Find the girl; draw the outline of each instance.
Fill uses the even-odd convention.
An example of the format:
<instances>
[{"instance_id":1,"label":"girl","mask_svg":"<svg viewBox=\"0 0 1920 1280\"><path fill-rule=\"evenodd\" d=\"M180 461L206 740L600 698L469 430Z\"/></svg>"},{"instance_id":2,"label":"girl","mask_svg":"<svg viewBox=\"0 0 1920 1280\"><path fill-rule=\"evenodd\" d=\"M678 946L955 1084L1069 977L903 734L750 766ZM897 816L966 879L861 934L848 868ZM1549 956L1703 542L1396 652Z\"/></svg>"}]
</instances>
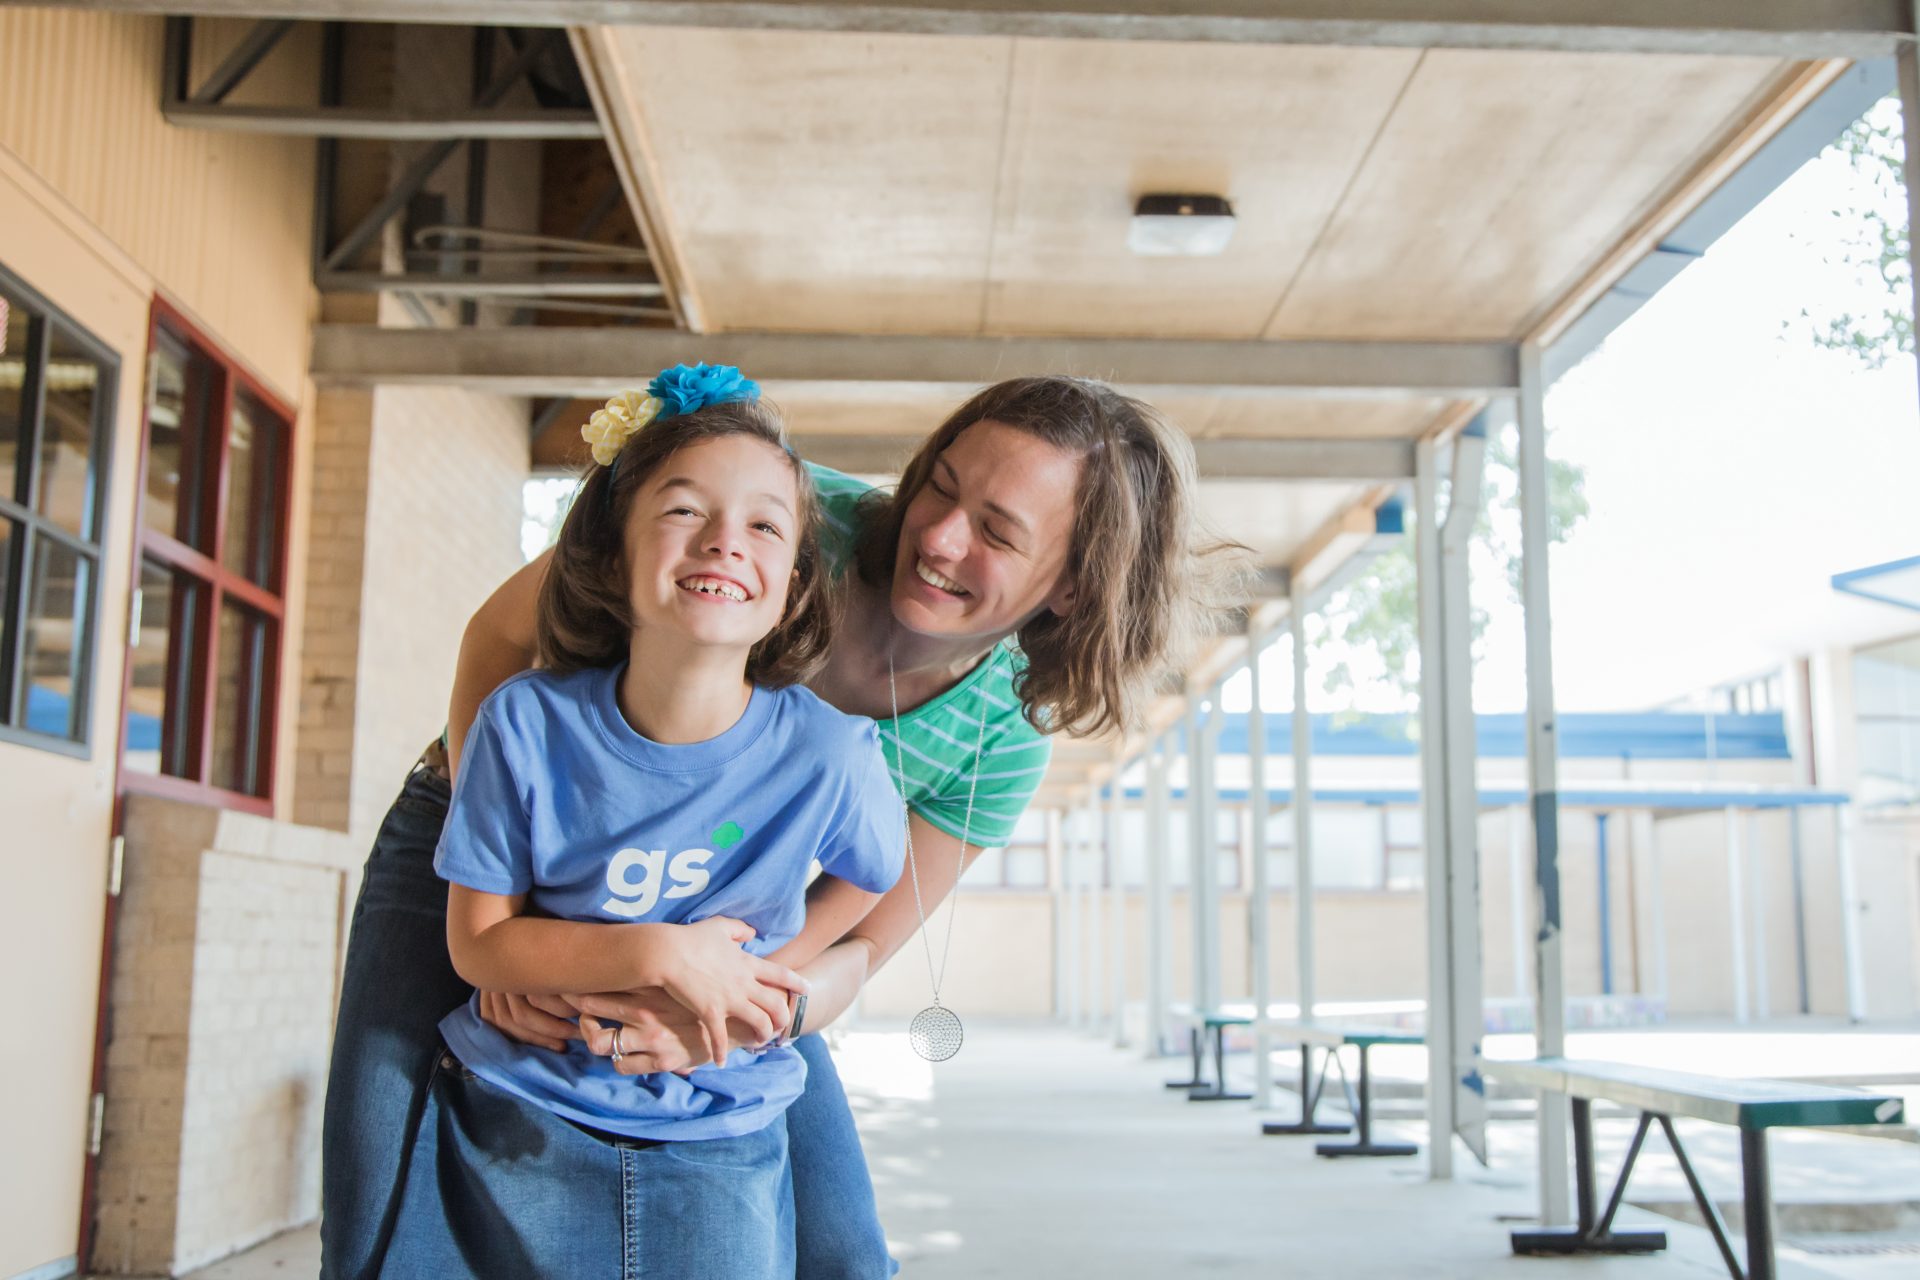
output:
<instances>
[{"instance_id":1,"label":"girl","mask_svg":"<svg viewBox=\"0 0 1920 1280\"><path fill-rule=\"evenodd\" d=\"M575 1044L537 1048L500 1034L469 1001L439 1023L447 1049L429 1091L384 1270L395 1276L609 1274L645 1255L647 1276L790 1277L795 1266L783 1112L802 1090L806 1066L790 1046L728 1052L729 1020L755 1045L788 1026L787 992L805 989L784 963L808 959L844 933L900 875L903 825L871 721L839 713L796 684L822 660L831 624L817 546L815 492L774 417L736 370L679 367L595 416L597 462L566 521L540 595L537 626L543 669L514 676L486 699L471 730L434 866L450 882L446 940L455 970L474 986L527 993L658 988L697 1018L708 1064L676 1074L623 1075L619 1031L607 1030L609 1058Z\"/></svg>"},{"instance_id":2,"label":"girl","mask_svg":"<svg viewBox=\"0 0 1920 1280\"><path fill-rule=\"evenodd\" d=\"M920 907L931 913L979 846L1004 844L1047 768L1049 731L1099 732L1128 724L1162 672L1178 667L1212 612L1237 602L1238 560L1202 544L1195 520L1192 446L1147 406L1095 381L1039 376L994 384L964 403L925 441L890 492L814 467L828 525L823 546L839 622L825 664L808 684L835 708L879 720L889 766L895 766L921 880L921 904L904 878L848 936L800 967L812 986L802 1031L824 1027L850 1005L869 975L907 945L919 964ZM439 887L424 868L445 815L447 752L434 747L405 784L369 856L348 950L326 1110L322 1276L376 1275L409 1153L400 1139L420 1112L439 1016L472 993L447 962ZM809 1064L805 1090L787 1114L801 1280L887 1277L891 1268L854 1122L821 1037L804 1033L794 1042ZM682 1070L710 1057L697 1018L656 987L565 1001L503 990L481 993L480 1008L509 1035L555 1048L593 1026L571 1020L576 1007L623 1022L621 1070ZM536 600L550 563L543 556L506 581L466 627L446 742L456 757L480 699L534 660ZM954 948L992 945L962 930Z\"/></svg>"}]
</instances>

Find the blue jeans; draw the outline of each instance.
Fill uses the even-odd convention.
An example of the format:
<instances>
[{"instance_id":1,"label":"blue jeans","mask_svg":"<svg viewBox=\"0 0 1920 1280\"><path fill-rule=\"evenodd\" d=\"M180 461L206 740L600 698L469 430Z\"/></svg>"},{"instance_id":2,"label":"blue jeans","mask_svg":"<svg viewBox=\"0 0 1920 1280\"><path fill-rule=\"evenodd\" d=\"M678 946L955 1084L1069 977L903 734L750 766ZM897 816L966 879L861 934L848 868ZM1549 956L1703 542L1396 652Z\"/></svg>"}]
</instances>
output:
<instances>
[{"instance_id":1,"label":"blue jeans","mask_svg":"<svg viewBox=\"0 0 1920 1280\"><path fill-rule=\"evenodd\" d=\"M431 1081L382 1274L399 1278L588 1276L644 1280L790 1280L794 1273L792 1205L784 1119L741 1137L685 1142L645 1141L589 1132L479 1078L443 1050Z\"/></svg>"},{"instance_id":2,"label":"blue jeans","mask_svg":"<svg viewBox=\"0 0 1920 1280\"><path fill-rule=\"evenodd\" d=\"M411 774L375 839L352 920L324 1114L321 1231L323 1280L366 1280L379 1275L398 1219L412 1151L442 1047L437 1024L472 992L452 968L445 946L446 886L432 871L432 857L444 823L450 787L424 768ZM798 1280L883 1280L898 1270L888 1254L859 1137L831 1057L817 1035L796 1042L809 1067L806 1089L787 1112Z\"/></svg>"}]
</instances>

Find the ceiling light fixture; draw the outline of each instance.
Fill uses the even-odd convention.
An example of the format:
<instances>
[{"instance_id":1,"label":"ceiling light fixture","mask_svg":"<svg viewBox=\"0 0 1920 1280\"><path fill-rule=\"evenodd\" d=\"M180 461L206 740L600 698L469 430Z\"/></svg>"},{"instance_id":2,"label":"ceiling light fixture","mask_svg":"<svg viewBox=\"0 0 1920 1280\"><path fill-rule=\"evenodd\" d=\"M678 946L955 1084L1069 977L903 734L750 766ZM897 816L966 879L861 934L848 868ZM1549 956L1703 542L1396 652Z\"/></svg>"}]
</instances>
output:
<instances>
[{"instance_id":1,"label":"ceiling light fixture","mask_svg":"<svg viewBox=\"0 0 1920 1280\"><path fill-rule=\"evenodd\" d=\"M1232 207L1225 198L1214 195L1149 194L1139 197L1131 223L1127 245L1134 253L1146 256L1208 256L1222 254L1232 237L1235 223Z\"/></svg>"}]
</instances>

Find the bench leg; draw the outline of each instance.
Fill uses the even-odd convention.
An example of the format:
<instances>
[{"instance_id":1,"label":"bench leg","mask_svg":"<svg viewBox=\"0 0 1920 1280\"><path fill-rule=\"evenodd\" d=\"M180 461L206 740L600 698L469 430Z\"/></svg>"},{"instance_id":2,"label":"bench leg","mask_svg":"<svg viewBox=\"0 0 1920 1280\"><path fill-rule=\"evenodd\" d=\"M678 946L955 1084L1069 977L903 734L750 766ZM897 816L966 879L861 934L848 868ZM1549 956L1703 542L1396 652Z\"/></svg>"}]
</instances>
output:
<instances>
[{"instance_id":1,"label":"bench leg","mask_svg":"<svg viewBox=\"0 0 1920 1280\"><path fill-rule=\"evenodd\" d=\"M1369 1045L1359 1045L1359 1079L1356 1142L1346 1144L1324 1143L1316 1145L1316 1154L1327 1157L1387 1157L1416 1155L1420 1149L1415 1145L1400 1143L1378 1143L1373 1141L1371 1131L1371 1089Z\"/></svg>"},{"instance_id":2,"label":"bench leg","mask_svg":"<svg viewBox=\"0 0 1920 1280\"><path fill-rule=\"evenodd\" d=\"M1642 1254L1666 1249L1668 1239L1663 1231L1614 1232L1611 1228L1629 1178L1653 1117L1643 1114L1603 1217L1596 1214L1597 1188L1591 1113L1592 1102L1587 1099L1573 1098L1572 1107L1578 1225L1570 1230L1562 1228L1511 1232L1511 1249L1517 1254Z\"/></svg>"},{"instance_id":3,"label":"bench leg","mask_svg":"<svg viewBox=\"0 0 1920 1280\"><path fill-rule=\"evenodd\" d=\"M1771 1212L1770 1178L1766 1130L1743 1130L1741 1134L1745 1234L1747 1243L1746 1280L1775 1280L1776 1268Z\"/></svg>"},{"instance_id":4,"label":"bench leg","mask_svg":"<svg viewBox=\"0 0 1920 1280\"><path fill-rule=\"evenodd\" d=\"M1251 1094L1229 1092L1227 1086L1224 1041L1225 1027L1221 1025L1213 1027L1213 1056L1216 1083L1211 1089L1201 1088L1191 1091L1188 1096L1189 1102L1207 1102L1236 1100L1251 1100Z\"/></svg>"},{"instance_id":5,"label":"bench leg","mask_svg":"<svg viewBox=\"0 0 1920 1280\"><path fill-rule=\"evenodd\" d=\"M1295 1135L1339 1135L1351 1132L1351 1126L1334 1123L1316 1122L1315 1115L1320 1090L1324 1085L1326 1066L1323 1062L1320 1088L1315 1088L1312 1076L1312 1045L1303 1042L1300 1046L1301 1059L1300 1090L1302 1117L1298 1123L1268 1122L1262 1124L1261 1133L1270 1136Z\"/></svg>"},{"instance_id":6,"label":"bench leg","mask_svg":"<svg viewBox=\"0 0 1920 1280\"><path fill-rule=\"evenodd\" d=\"M1199 1027L1190 1028L1191 1072L1189 1080L1180 1081L1167 1081L1164 1086L1171 1089L1194 1089L1203 1087L1207 1084L1201 1074L1202 1062L1201 1031Z\"/></svg>"}]
</instances>

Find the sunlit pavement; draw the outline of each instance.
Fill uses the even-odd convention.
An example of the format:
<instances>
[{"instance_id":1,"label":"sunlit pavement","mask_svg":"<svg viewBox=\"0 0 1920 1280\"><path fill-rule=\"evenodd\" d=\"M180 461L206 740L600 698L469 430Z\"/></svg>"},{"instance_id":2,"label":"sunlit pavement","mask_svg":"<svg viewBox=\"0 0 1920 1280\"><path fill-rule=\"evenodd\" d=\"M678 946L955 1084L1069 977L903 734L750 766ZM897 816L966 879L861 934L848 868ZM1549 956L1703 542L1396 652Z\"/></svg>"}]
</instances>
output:
<instances>
[{"instance_id":1,"label":"sunlit pavement","mask_svg":"<svg viewBox=\"0 0 1920 1280\"><path fill-rule=\"evenodd\" d=\"M1507 1252L1507 1230L1533 1211L1533 1125L1521 1120L1491 1125L1492 1169L1482 1169L1461 1153L1454 1183L1428 1182L1423 1158L1344 1162L1315 1157L1312 1139L1259 1137L1259 1116L1248 1103L1193 1104L1161 1083L1182 1073L1184 1060L1149 1061L1084 1033L1029 1024L973 1025L958 1057L934 1067L914 1057L902 1030L874 1027L842 1035L835 1053L861 1126L888 1236L908 1278L1081 1277L1482 1277L1668 1280L1726 1275L1706 1231L1628 1209L1621 1222L1668 1228L1672 1248L1648 1258L1521 1259ZM1570 1044L1570 1051L1724 1074L1891 1076L1920 1070L1920 1035L1839 1034L1827 1029L1784 1033L1634 1032ZM1774 1176L1782 1203L1873 1203L1920 1212L1920 1144L1806 1132L1774 1138ZM1795 1234L1789 1210L1782 1210L1782 1276L1880 1280L1920 1275L1920 1222L1846 1235ZM270 1280L316 1274L318 1232L308 1227L197 1274L205 1280ZM1683 1123L1681 1133L1716 1199L1738 1199L1737 1143L1722 1127ZM1685 1196L1679 1173L1664 1149L1650 1139L1631 1199L1663 1202ZM1597 1124L1603 1167L1613 1167L1632 1130L1629 1119L1602 1119ZM1422 1056L1382 1054L1384 1081L1419 1079ZM1423 1142L1424 1123L1387 1120L1381 1136ZM1250 1084L1252 1065L1244 1053L1231 1062L1237 1084ZM1292 1115L1293 1095L1279 1092L1275 1115Z\"/></svg>"}]
</instances>

